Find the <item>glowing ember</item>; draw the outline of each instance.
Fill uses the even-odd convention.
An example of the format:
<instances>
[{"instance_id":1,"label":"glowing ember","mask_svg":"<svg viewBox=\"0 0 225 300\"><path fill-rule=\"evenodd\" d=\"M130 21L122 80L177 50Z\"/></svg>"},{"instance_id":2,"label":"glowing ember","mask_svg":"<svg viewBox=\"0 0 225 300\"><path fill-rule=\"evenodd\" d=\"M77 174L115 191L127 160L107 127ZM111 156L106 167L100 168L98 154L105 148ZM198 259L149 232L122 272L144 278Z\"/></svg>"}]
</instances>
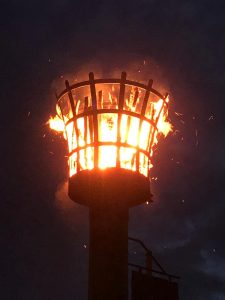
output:
<instances>
[{"instance_id":1,"label":"glowing ember","mask_svg":"<svg viewBox=\"0 0 225 300\"><path fill-rule=\"evenodd\" d=\"M162 99L153 90L146 100L145 96L146 90L135 86L125 85L124 99L122 109L119 105L120 84L95 84L96 90L96 104L92 102L90 90L85 86L77 88L69 87L58 100L56 109L58 114L48 122L51 129L64 133L64 137L68 143L70 176L82 170L92 169L95 167L102 169L117 167L123 168L138 172L147 177L152 166L151 162L151 158L153 154L153 147L158 141L158 134L162 133L165 137L172 129L171 124L167 121L169 96ZM144 101L147 101L144 112L143 109Z\"/></svg>"}]
</instances>

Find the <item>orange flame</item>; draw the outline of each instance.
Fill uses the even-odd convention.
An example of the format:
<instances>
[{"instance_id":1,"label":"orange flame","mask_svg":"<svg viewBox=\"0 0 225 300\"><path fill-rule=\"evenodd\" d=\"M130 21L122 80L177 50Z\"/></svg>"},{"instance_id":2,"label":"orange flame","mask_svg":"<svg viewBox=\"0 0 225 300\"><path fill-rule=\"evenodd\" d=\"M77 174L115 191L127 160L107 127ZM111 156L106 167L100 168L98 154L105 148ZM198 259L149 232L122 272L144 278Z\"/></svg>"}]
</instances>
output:
<instances>
[{"instance_id":1,"label":"orange flame","mask_svg":"<svg viewBox=\"0 0 225 300\"><path fill-rule=\"evenodd\" d=\"M51 129L56 131L59 132L64 132L65 128L65 126L63 120L61 118L60 119L58 115L57 115L54 117L51 116L47 123Z\"/></svg>"},{"instance_id":2,"label":"orange flame","mask_svg":"<svg viewBox=\"0 0 225 300\"><path fill-rule=\"evenodd\" d=\"M98 141L102 143L98 148L98 168L103 169L112 167L116 167L117 156L119 155L120 167L139 172L145 176L149 176L149 170L152 166L148 159L153 155L153 146L158 143L158 133L161 133L165 138L172 129L172 125L167 121L168 113L167 105L169 101L168 97L164 100L160 99L149 101L147 107L144 120L139 117L127 114L122 112L120 122L118 122L118 112L99 112L99 110L108 109L118 110L118 97L115 96L115 86L111 84L111 91L102 92L102 89L99 93L97 112L98 132ZM93 114L86 115L82 114L85 110L85 105L87 110L92 108L87 97L85 101L77 100L75 105L76 121L73 120L73 115L70 108L67 109L60 107L60 99L57 105L57 109L58 115L51 117L48 122L51 129L64 133L64 137L68 143L70 176L77 173L78 165L80 170L90 169L94 169L94 153L93 138L94 134L93 123ZM140 114L141 101L143 101L143 95L141 95L141 88L139 91L132 88L125 96L125 101L123 111L132 112ZM118 133L118 126L119 124L120 141L121 144L118 155L118 147L117 143ZM68 108L69 99L63 99L63 105L67 104ZM136 160L139 159L138 165L139 169L137 170ZM148 157L146 151L151 154ZM81 149L77 151L77 146ZM107 97L102 96L107 95Z\"/></svg>"}]
</instances>

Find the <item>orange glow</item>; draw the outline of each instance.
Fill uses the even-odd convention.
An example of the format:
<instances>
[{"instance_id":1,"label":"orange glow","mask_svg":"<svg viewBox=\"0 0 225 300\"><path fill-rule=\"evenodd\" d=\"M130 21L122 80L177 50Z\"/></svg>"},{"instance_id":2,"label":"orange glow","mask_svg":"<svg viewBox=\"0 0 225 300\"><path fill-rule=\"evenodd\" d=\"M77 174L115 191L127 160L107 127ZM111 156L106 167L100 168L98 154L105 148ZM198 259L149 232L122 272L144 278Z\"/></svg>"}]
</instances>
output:
<instances>
[{"instance_id":1,"label":"orange glow","mask_svg":"<svg viewBox=\"0 0 225 300\"><path fill-rule=\"evenodd\" d=\"M82 95L82 88L73 91L74 111L76 120L73 119L73 112L70 106L70 100L67 92L58 100L57 107L57 116L49 119L49 125L51 129L64 133L64 138L68 141L69 161L69 175L72 176L80 170L92 169L96 167L103 169L114 167L118 167L118 160L121 168L137 171L147 177L152 166L150 161L153 154L154 145L158 143L158 138L160 133L165 136L172 130L171 124L167 121L168 113L168 107L169 97L163 100L151 93L146 106L145 115L141 117L141 109L144 99L145 90L130 86L126 86L122 111L118 110L119 84L96 84L97 107L95 111L97 120L94 121L94 112L91 101L90 93L85 90ZM94 123L98 131L97 141L98 145L94 144L96 132L94 128ZM95 149L97 149L97 167L95 164Z\"/></svg>"},{"instance_id":2,"label":"orange glow","mask_svg":"<svg viewBox=\"0 0 225 300\"><path fill-rule=\"evenodd\" d=\"M50 118L47 123L48 125L49 123L49 127L54 130L58 132L64 132L65 125L64 124L64 123L61 118L60 119L58 115L54 116L56 117L50 117Z\"/></svg>"}]
</instances>

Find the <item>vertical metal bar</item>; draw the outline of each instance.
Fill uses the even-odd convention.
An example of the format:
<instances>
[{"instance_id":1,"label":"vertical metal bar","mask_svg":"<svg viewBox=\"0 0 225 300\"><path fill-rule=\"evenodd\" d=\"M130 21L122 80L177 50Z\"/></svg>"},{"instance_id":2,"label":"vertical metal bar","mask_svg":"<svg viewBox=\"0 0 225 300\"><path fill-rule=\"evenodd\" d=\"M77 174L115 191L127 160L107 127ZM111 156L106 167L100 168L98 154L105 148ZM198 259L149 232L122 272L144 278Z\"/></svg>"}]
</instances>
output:
<instances>
[{"instance_id":1,"label":"vertical metal bar","mask_svg":"<svg viewBox=\"0 0 225 300\"><path fill-rule=\"evenodd\" d=\"M147 106L148 101L152 87L153 83L153 81L151 78L148 82L148 83L145 95L142 106L141 115L144 116L145 116L145 114Z\"/></svg>"},{"instance_id":2,"label":"vertical metal bar","mask_svg":"<svg viewBox=\"0 0 225 300\"><path fill-rule=\"evenodd\" d=\"M87 126L88 128L88 119L87 115L84 115L84 138L85 146L86 146L84 151L85 159L86 168L88 167L87 162L88 162L87 157L87 143L88 131ZM84 105L84 113L86 113L88 109L88 97L85 97L84 102L85 102Z\"/></svg>"},{"instance_id":3,"label":"vertical metal bar","mask_svg":"<svg viewBox=\"0 0 225 300\"><path fill-rule=\"evenodd\" d=\"M78 148L79 146L79 131L77 125L77 120L75 120L76 114L75 106L73 97L70 87L68 79L67 81L66 79L65 84L67 91L70 102L72 112L73 116L73 122L76 134L77 146ZM80 170L80 159L79 150L77 153L77 172L81 171Z\"/></svg>"},{"instance_id":4,"label":"vertical metal bar","mask_svg":"<svg viewBox=\"0 0 225 300\"><path fill-rule=\"evenodd\" d=\"M134 88L134 93L131 89L130 98L127 105L125 109L127 109L133 111L132 108L135 108L138 99L139 91L137 87ZM132 133L130 129L131 127L131 123L133 116L129 116L128 114L127 118L126 131L124 133L124 139L125 143L128 143L128 139L129 137ZM135 155L135 152L132 156L131 163L131 168L133 168L136 157L137 151Z\"/></svg>"},{"instance_id":5,"label":"vertical metal bar","mask_svg":"<svg viewBox=\"0 0 225 300\"><path fill-rule=\"evenodd\" d=\"M139 94L139 91L137 87L136 86L135 91L134 97L133 104L132 104L134 108L136 106Z\"/></svg>"},{"instance_id":6,"label":"vertical metal bar","mask_svg":"<svg viewBox=\"0 0 225 300\"><path fill-rule=\"evenodd\" d=\"M156 119L156 126L159 120L159 118L161 114L163 109L166 102L166 100L169 94L167 92L166 95L165 95L163 100L163 104Z\"/></svg>"},{"instance_id":7,"label":"vertical metal bar","mask_svg":"<svg viewBox=\"0 0 225 300\"><path fill-rule=\"evenodd\" d=\"M102 109L103 107L103 93L101 89L98 93L98 100L99 108Z\"/></svg>"},{"instance_id":8,"label":"vertical metal bar","mask_svg":"<svg viewBox=\"0 0 225 300\"><path fill-rule=\"evenodd\" d=\"M140 120L138 134L138 143L137 145L139 149L140 147L140 135L142 127L143 120L142 116L143 118L145 115L146 110L148 101L150 94L153 83L153 81L151 78L148 82L147 87L144 98L142 105ZM140 172L139 171L140 164L140 152L141 151L137 150L136 155L136 171Z\"/></svg>"},{"instance_id":9,"label":"vertical metal bar","mask_svg":"<svg viewBox=\"0 0 225 300\"><path fill-rule=\"evenodd\" d=\"M89 210L90 216L89 223L90 228L89 233L90 237L89 258L89 300L128 300L128 220L129 213L127 205L109 205L103 206L95 203L95 205L91 205Z\"/></svg>"},{"instance_id":10,"label":"vertical metal bar","mask_svg":"<svg viewBox=\"0 0 225 300\"><path fill-rule=\"evenodd\" d=\"M91 72L89 74L90 89L91 93L92 105L93 116L94 134L94 168L97 168L98 166L98 128L97 110L97 106L96 91L95 85L94 74L95 73Z\"/></svg>"},{"instance_id":11,"label":"vertical metal bar","mask_svg":"<svg viewBox=\"0 0 225 300\"><path fill-rule=\"evenodd\" d=\"M89 96L85 97L84 105L85 103L84 108L85 113L86 112L88 108L88 97Z\"/></svg>"},{"instance_id":12,"label":"vertical metal bar","mask_svg":"<svg viewBox=\"0 0 225 300\"><path fill-rule=\"evenodd\" d=\"M139 146L140 142L139 144L140 136L140 127L141 129L140 122L142 121L139 121L139 126L137 140L137 145L138 149L137 149L135 157L136 161L136 171L139 172L139 165L140 155L139 148L140 144ZM135 89L135 93L134 97L133 106L135 109L136 111L136 106L139 94L139 91L137 87Z\"/></svg>"},{"instance_id":13,"label":"vertical metal bar","mask_svg":"<svg viewBox=\"0 0 225 300\"><path fill-rule=\"evenodd\" d=\"M89 117L89 127L90 139L90 143L93 143L94 139L93 140L94 135L93 124L93 116L89 115L88 119Z\"/></svg>"},{"instance_id":14,"label":"vertical metal bar","mask_svg":"<svg viewBox=\"0 0 225 300\"><path fill-rule=\"evenodd\" d=\"M125 90L126 76L126 72L122 72L121 76L120 87L119 97L118 110L118 116L117 133L117 156L116 167L120 168L120 148L119 144L121 140L120 130L121 124L121 120L124 103Z\"/></svg>"},{"instance_id":15,"label":"vertical metal bar","mask_svg":"<svg viewBox=\"0 0 225 300\"><path fill-rule=\"evenodd\" d=\"M66 136L66 140L69 141L68 137L67 128L66 130L66 125L65 125L67 121L65 120L62 109L59 103L59 100L57 104L58 105L62 118L62 119L64 123L64 131ZM69 159L68 157L69 161L69 166L71 169L71 165L70 154L69 143L67 143L68 147Z\"/></svg>"}]
</instances>

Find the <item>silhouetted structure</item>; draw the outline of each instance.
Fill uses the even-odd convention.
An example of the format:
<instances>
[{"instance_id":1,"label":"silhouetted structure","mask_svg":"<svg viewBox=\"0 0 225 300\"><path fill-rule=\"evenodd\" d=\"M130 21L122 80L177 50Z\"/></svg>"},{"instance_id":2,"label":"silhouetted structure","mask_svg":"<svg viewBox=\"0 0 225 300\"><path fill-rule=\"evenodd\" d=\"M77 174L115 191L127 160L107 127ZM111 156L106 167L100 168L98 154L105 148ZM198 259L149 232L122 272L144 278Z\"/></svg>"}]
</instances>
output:
<instances>
[{"instance_id":1,"label":"silhouetted structure","mask_svg":"<svg viewBox=\"0 0 225 300\"><path fill-rule=\"evenodd\" d=\"M57 109L59 116L65 123L65 133L67 137L69 149L69 166L70 170L69 189L69 195L72 200L80 204L88 206L90 210L90 236L89 259L89 300L126 300L128 296L128 212L130 207L151 201L149 178L149 173L151 162L152 149L158 130L157 125L161 115L167 110L168 99L152 88L152 79L146 85L125 79L127 74L123 72L120 79L95 79L93 73L89 73L89 80L71 85L66 80L66 89L58 96ZM154 104L159 100L159 105Z\"/></svg>"},{"instance_id":2,"label":"silhouetted structure","mask_svg":"<svg viewBox=\"0 0 225 300\"><path fill-rule=\"evenodd\" d=\"M147 274L149 273L144 274L140 272L134 271L132 271L132 300L178 300L178 287L177 282L171 281L167 279L158 277L155 277L151 274Z\"/></svg>"},{"instance_id":3,"label":"silhouetted structure","mask_svg":"<svg viewBox=\"0 0 225 300\"><path fill-rule=\"evenodd\" d=\"M167 273L161 265L155 258L152 253L140 240L132 238L128 239L136 242L140 244L145 251L146 259L146 265L145 267L129 263L131 267L137 269L132 271L132 279L131 286L132 300L179 300L178 293L178 285L177 281L179 277Z\"/></svg>"}]
</instances>

